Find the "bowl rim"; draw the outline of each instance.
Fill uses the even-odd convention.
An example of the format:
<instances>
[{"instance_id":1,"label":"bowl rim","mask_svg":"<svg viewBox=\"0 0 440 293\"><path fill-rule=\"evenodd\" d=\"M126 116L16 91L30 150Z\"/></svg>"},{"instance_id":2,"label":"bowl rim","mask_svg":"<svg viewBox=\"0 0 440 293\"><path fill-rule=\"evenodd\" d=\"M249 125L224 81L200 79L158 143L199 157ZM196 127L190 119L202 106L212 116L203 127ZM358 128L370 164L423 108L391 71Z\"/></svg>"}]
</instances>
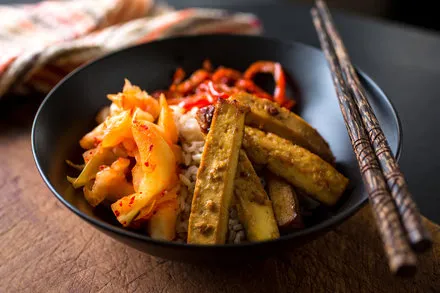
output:
<instances>
[{"instance_id":1,"label":"bowl rim","mask_svg":"<svg viewBox=\"0 0 440 293\"><path fill-rule=\"evenodd\" d=\"M154 239L146 235L128 230L121 227L117 227L107 222L95 218L84 213L70 203L57 191L41 168L36 149L36 141L37 123L41 113L52 95L66 82L74 75L92 65L124 51L157 43L170 42L181 39L190 41L196 39L223 38L246 39L258 39L265 42L269 42L278 43L284 46L298 46L307 48L320 54L324 54L321 49L312 45L292 40L282 40L278 38L263 36L234 34L202 34L198 35L171 37L127 47L111 52L78 67L63 78L46 96L40 105L37 111L32 125L31 136L31 140L32 152L35 164L42 179L49 189L58 200L72 212L90 224L102 230L106 230L120 236L158 246L165 246L183 249L233 249L253 247L287 241L305 236L311 236L321 231L327 231L333 227L335 227L351 217L365 205L368 200L368 196L364 191L363 197L359 202L334 216L310 227L281 236L277 239L254 242L247 242L235 244L224 244L206 245L182 243L173 241L167 241ZM402 126L400 118L393 103L375 81L364 72L355 66L357 72L378 94L383 97L383 101L391 109L392 117L397 123L397 147L395 155L397 161L401 155L403 137Z\"/></svg>"}]
</instances>

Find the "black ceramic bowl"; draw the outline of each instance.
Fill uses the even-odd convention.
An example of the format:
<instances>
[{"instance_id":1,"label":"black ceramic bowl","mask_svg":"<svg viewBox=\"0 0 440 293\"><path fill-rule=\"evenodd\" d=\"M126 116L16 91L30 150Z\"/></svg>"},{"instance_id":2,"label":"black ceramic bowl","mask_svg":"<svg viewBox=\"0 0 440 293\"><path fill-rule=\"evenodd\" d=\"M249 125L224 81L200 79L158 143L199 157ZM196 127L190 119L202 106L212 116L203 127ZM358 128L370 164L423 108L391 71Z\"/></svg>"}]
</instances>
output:
<instances>
[{"instance_id":1,"label":"black ceramic bowl","mask_svg":"<svg viewBox=\"0 0 440 293\"><path fill-rule=\"evenodd\" d=\"M81 68L70 75L48 94L37 114L33 125L32 142L35 161L44 181L59 200L70 210L90 224L112 237L149 254L171 259L196 262L253 259L295 248L328 231L351 216L365 203L367 199L338 104L327 63L321 51L303 44L285 42L259 37L218 35L174 38L136 46L111 54ZM123 229L106 209L93 209L85 202L81 191L75 191L65 179L69 171L64 159L79 159L80 150L77 141L94 126L94 118L98 110L109 102L106 98L107 93L115 93L121 90L124 78L150 92L167 87L176 68L180 66L189 72L200 67L204 58L209 58L214 65L222 65L242 70L256 60L272 60L280 62L289 76L294 80L294 95L299 101L296 111L320 132L329 143L337 159L337 168L350 178L350 185L338 205L328 213L318 216L315 224L303 230L283 236L273 241L232 245L198 246L153 240L144 234ZM369 98L394 153L399 154L401 136L399 121L391 103L377 85L365 74L360 72L361 80L368 92Z\"/></svg>"}]
</instances>

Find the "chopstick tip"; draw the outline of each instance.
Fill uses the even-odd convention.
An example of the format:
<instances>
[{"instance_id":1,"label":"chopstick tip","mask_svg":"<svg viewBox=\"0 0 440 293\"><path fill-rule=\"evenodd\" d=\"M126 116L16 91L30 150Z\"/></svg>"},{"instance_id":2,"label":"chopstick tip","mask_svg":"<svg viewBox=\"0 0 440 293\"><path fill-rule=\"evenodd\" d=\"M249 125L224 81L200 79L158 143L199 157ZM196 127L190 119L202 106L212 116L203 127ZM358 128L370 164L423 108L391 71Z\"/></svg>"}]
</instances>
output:
<instances>
[{"instance_id":1,"label":"chopstick tip","mask_svg":"<svg viewBox=\"0 0 440 293\"><path fill-rule=\"evenodd\" d=\"M425 235L425 237L418 237L420 238L416 240L411 243L412 249L417 253L423 253L429 250L432 246L432 240L429 238L430 237ZM410 238L411 240L411 236L410 234Z\"/></svg>"}]
</instances>

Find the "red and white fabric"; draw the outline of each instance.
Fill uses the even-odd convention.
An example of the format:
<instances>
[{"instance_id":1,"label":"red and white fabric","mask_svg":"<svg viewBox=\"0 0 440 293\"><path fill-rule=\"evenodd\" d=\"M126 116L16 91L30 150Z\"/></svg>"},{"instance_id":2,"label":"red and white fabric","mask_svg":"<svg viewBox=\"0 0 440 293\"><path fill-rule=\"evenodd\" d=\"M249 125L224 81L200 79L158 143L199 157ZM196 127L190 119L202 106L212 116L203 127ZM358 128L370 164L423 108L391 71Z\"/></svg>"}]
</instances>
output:
<instances>
[{"instance_id":1,"label":"red and white fabric","mask_svg":"<svg viewBox=\"0 0 440 293\"><path fill-rule=\"evenodd\" d=\"M69 72L81 65L105 54L129 46L175 35L188 35L212 33L257 34L261 32L261 26L257 16L245 13L231 13L223 10L194 8L176 10L164 4L156 4L151 0L69 0L67 1L44 1L36 4L8 5L0 6L0 98L8 93L23 94L35 91L46 93Z\"/></svg>"}]
</instances>

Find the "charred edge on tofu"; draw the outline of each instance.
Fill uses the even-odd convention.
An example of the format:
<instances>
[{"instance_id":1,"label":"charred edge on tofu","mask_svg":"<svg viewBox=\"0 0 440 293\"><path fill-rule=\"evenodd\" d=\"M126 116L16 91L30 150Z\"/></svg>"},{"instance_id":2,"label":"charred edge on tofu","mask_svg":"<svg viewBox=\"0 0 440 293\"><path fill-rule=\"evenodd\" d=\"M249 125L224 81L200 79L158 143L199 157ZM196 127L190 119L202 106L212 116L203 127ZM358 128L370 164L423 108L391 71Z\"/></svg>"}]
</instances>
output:
<instances>
[{"instance_id":1,"label":"charred edge on tofu","mask_svg":"<svg viewBox=\"0 0 440 293\"><path fill-rule=\"evenodd\" d=\"M267 170L266 171L267 184L268 190L268 194L273 204L274 213L278 223L278 225L282 231L287 232L291 230L303 228L304 227L298 198L296 194L296 191L292 185L280 177Z\"/></svg>"},{"instance_id":2,"label":"charred edge on tofu","mask_svg":"<svg viewBox=\"0 0 440 293\"><path fill-rule=\"evenodd\" d=\"M211 125L215 109L214 105L210 105L199 109L196 114L196 118L203 133L206 134L209 132Z\"/></svg>"}]
</instances>

